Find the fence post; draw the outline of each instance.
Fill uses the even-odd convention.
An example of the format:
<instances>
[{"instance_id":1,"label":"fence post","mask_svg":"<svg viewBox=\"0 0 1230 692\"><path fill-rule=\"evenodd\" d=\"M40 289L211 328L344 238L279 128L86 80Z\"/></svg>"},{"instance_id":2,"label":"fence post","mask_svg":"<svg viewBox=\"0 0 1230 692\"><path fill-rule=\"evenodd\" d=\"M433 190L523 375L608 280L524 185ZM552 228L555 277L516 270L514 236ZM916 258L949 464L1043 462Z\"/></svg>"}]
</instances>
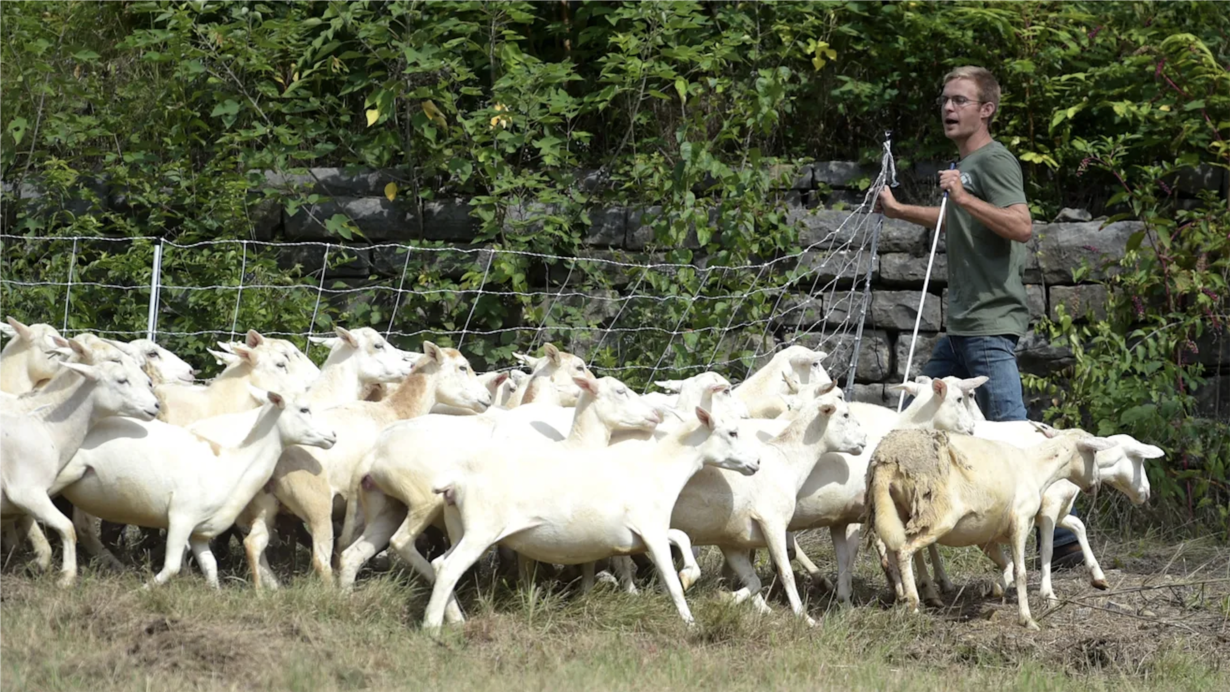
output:
<instances>
[{"instance_id":1,"label":"fence post","mask_svg":"<svg viewBox=\"0 0 1230 692\"><path fill-rule=\"evenodd\" d=\"M160 239L159 244L155 246L150 288L150 296L147 327L147 339L155 341L157 322L158 303L160 288L160 277L164 239Z\"/></svg>"}]
</instances>

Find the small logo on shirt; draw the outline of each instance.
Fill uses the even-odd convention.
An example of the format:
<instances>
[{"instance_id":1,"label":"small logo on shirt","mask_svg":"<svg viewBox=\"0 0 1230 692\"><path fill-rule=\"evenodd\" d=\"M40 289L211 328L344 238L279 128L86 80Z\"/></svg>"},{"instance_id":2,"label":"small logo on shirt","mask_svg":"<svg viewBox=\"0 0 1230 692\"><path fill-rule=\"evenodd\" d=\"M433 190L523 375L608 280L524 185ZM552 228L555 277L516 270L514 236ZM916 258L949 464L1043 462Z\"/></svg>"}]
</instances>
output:
<instances>
[{"instance_id":1,"label":"small logo on shirt","mask_svg":"<svg viewBox=\"0 0 1230 692\"><path fill-rule=\"evenodd\" d=\"M963 187L970 187L972 184L972 178L970 174L962 172L960 176L960 179Z\"/></svg>"}]
</instances>

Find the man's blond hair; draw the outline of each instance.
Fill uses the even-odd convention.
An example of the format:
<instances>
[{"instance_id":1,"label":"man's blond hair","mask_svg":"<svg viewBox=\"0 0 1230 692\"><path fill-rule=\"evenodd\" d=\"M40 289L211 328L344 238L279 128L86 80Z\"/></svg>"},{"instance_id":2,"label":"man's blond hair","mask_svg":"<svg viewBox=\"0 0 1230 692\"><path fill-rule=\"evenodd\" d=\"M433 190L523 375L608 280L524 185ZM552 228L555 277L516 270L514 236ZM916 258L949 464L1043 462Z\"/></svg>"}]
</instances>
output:
<instances>
[{"instance_id":1,"label":"man's blond hair","mask_svg":"<svg viewBox=\"0 0 1230 692\"><path fill-rule=\"evenodd\" d=\"M944 77L943 84L946 85L950 82L957 79L969 79L976 85L979 100L986 103L994 104L994 110L987 124L994 121L999 112L999 105L1001 94L999 83L991 72L984 68L976 66L962 66L952 70Z\"/></svg>"}]
</instances>

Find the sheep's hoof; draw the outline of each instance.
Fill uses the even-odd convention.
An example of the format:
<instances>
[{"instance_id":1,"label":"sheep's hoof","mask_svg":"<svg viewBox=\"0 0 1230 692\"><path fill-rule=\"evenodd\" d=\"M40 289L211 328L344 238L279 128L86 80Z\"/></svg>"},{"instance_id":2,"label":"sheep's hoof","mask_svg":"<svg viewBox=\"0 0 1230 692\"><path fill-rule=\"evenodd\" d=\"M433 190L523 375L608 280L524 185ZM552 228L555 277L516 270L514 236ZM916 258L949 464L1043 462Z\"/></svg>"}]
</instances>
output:
<instances>
[{"instance_id":1,"label":"sheep's hoof","mask_svg":"<svg viewBox=\"0 0 1230 692\"><path fill-rule=\"evenodd\" d=\"M68 588L72 587L75 581L75 574L65 574L59 578L56 583L59 588Z\"/></svg>"},{"instance_id":2,"label":"sheep's hoof","mask_svg":"<svg viewBox=\"0 0 1230 692\"><path fill-rule=\"evenodd\" d=\"M688 567L679 572L679 577L682 588L685 592L699 580L699 569Z\"/></svg>"},{"instance_id":3,"label":"sheep's hoof","mask_svg":"<svg viewBox=\"0 0 1230 692\"><path fill-rule=\"evenodd\" d=\"M804 615L804 621L809 628L815 628L817 625L816 621L810 616Z\"/></svg>"},{"instance_id":4,"label":"sheep's hoof","mask_svg":"<svg viewBox=\"0 0 1230 692\"><path fill-rule=\"evenodd\" d=\"M949 595L955 593L957 590L954 584L950 582L940 582L939 589L942 595L943 594Z\"/></svg>"},{"instance_id":5,"label":"sheep's hoof","mask_svg":"<svg viewBox=\"0 0 1230 692\"><path fill-rule=\"evenodd\" d=\"M943 608L945 605L944 601L938 596L932 595L927 597L923 600L925 604L931 607L938 608Z\"/></svg>"},{"instance_id":6,"label":"sheep's hoof","mask_svg":"<svg viewBox=\"0 0 1230 692\"><path fill-rule=\"evenodd\" d=\"M1091 585L1095 588L1099 590L1108 590L1109 586L1107 582L1103 579L1091 579Z\"/></svg>"},{"instance_id":7,"label":"sheep's hoof","mask_svg":"<svg viewBox=\"0 0 1230 692\"><path fill-rule=\"evenodd\" d=\"M820 574L815 575L809 575L812 581L814 588L818 588L823 592L830 592L834 590L834 585L828 578Z\"/></svg>"},{"instance_id":8,"label":"sheep's hoof","mask_svg":"<svg viewBox=\"0 0 1230 692\"><path fill-rule=\"evenodd\" d=\"M1040 628L1035 621L1031 619L1028 619L1021 622L1022 626L1032 631L1040 631Z\"/></svg>"},{"instance_id":9,"label":"sheep's hoof","mask_svg":"<svg viewBox=\"0 0 1230 692\"><path fill-rule=\"evenodd\" d=\"M1046 602L1049 608L1057 608L1060 604L1060 600L1054 594L1045 596Z\"/></svg>"}]
</instances>

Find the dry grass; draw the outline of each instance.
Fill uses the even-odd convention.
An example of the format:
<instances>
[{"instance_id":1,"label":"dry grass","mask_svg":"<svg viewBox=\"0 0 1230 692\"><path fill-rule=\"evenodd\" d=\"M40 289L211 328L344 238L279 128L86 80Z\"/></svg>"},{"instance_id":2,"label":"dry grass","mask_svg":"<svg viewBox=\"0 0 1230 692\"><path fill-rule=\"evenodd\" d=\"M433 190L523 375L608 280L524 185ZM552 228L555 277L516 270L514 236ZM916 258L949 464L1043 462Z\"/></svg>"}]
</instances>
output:
<instances>
[{"instance_id":1,"label":"dry grass","mask_svg":"<svg viewBox=\"0 0 1230 692\"><path fill-rule=\"evenodd\" d=\"M1109 593L1091 590L1080 571L1059 572L1055 589L1070 600L1049 614L1036 598L1033 604L1044 630L1033 634L1015 626L1015 600L1003 604L974 595L989 578L989 564L969 551L950 551L950 572L963 591L948 600L948 607L916 617L878 604L881 581L877 567L864 555L856 582L858 608L836 611L826 595L812 593L809 608L821 626L808 631L774 598L776 613L766 618L724 603L719 595L717 555L703 555L706 577L688 595L699 624L690 630L679 622L667 597L650 588L638 598L600 589L584 599L567 588L512 589L485 572L465 584L461 597L470 621L435 641L416 631L428 595L421 583L399 570L368 577L351 596L338 595L302 574L281 592L257 594L233 579L217 594L190 572L160 590L141 591L142 574L110 575L86 570L77 588L60 592L46 576L31 577L11 566L0 578L0 676L4 690L461 689L769 689L1116 690L1230 690L1230 552L1205 540L1165 546L1152 541L1098 542L1112 588ZM808 553L825 558L829 550L812 546Z\"/></svg>"}]
</instances>

